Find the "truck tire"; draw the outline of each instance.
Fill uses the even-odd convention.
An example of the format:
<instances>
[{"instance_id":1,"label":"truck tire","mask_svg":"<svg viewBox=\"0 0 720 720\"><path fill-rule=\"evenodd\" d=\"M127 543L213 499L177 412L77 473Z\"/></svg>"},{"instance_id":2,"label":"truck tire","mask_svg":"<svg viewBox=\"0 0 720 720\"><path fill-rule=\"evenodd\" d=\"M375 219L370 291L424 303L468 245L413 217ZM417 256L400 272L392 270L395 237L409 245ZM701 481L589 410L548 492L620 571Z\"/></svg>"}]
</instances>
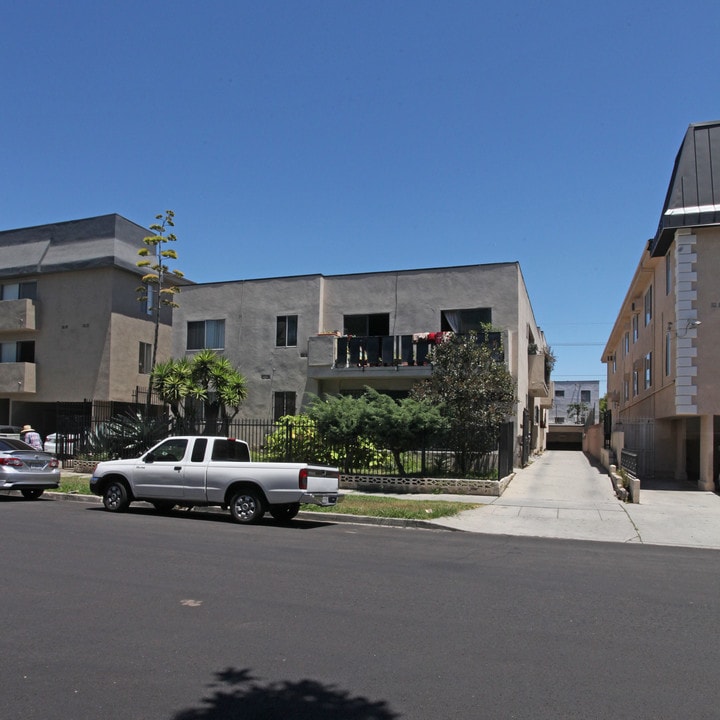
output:
<instances>
[{"instance_id":1,"label":"truck tire","mask_svg":"<svg viewBox=\"0 0 720 720\"><path fill-rule=\"evenodd\" d=\"M111 481L105 488L103 494L103 504L106 510L113 512L123 512L128 509L129 503L128 493L124 484L120 481Z\"/></svg>"},{"instance_id":2,"label":"truck tire","mask_svg":"<svg viewBox=\"0 0 720 720\"><path fill-rule=\"evenodd\" d=\"M264 499L258 490L250 488L241 490L234 494L230 502L230 511L235 521L244 524L250 524L257 523L263 516L265 512Z\"/></svg>"},{"instance_id":3,"label":"truck tire","mask_svg":"<svg viewBox=\"0 0 720 720\"><path fill-rule=\"evenodd\" d=\"M275 520L279 522L288 522L294 518L298 513L300 509L300 503L289 503L285 504L270 505L270 513Z\"/></svg>"}]
</instances>

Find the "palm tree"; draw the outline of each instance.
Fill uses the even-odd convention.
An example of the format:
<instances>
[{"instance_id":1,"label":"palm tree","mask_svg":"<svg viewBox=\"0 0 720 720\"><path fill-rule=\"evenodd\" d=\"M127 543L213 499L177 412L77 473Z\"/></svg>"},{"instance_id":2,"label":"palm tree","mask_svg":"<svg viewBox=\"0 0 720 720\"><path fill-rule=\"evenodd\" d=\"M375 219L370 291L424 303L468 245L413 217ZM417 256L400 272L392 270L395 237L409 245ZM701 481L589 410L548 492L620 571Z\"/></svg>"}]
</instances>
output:
<instances>
[{"instance_id":1,"label":"palm tree","mask_svg":"<svg viewBox=\"0 0 720 720\"><path fill-rule=\"evenodd\" d=\"M203 404L205 423L204 434L217 434L219 427L227 434L230 420L238 413L241 404L247 397L246 380L228 360L211 350L202 350L190 359L171 360L157 365L152 375L152 385L163 401L169 405L175 419L176 424L185 426L188 431L195 429L194 409L192 404L185 403L188 398L199 401Z\"/></svg>"}]
</instances>

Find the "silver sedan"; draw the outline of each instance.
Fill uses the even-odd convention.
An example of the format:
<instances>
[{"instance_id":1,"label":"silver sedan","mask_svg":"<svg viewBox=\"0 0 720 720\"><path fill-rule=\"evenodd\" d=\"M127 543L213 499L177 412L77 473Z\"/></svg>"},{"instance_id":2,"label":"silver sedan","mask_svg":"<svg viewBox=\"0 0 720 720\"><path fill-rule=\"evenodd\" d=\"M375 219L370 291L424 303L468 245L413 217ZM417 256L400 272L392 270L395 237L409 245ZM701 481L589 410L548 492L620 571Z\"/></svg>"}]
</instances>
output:
<instances>
[{"instance_id":1,"label":"silver sedan","mask_svg":"<svg viewBox=\"0 0 720 720\"><path fill-rule=\"evenodd\" d=\"M48 453L37 450L23 441L11 438L0 438L0 491L20 491L26 499L36 499L40 497L44 490L58 488L60 480L60 469L58 460Z\"/></svg>"}]
</instances>

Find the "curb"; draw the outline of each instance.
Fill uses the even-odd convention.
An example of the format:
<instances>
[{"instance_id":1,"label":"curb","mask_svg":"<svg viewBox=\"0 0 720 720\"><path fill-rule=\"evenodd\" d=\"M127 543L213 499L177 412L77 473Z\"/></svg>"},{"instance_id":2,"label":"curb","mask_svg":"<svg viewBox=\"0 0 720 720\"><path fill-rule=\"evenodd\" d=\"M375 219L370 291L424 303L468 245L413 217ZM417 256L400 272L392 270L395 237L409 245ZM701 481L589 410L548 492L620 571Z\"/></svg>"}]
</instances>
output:
<instances>
[{"instance_id":1,"label":"curb","mask_svg":"<svg viewBox=\"0 0 720 720\"><path fill-rule=\"evenodd\" d=\"M389 518L332 513L305 511L300 511L296 517L303 520L324 521L335 523L342 523L407 528L449 531L454 532L465 532L461 529L439 525L431 521L395 518ZM55 500L77 502L83 502L97 505L102 504L102 500L99 496L47 491L43 495ZM206 512L225 512L213 506L202 508ZM139 505L151 507L150 503L143 503L140 500Z\"/></svg>"}]
</instances>

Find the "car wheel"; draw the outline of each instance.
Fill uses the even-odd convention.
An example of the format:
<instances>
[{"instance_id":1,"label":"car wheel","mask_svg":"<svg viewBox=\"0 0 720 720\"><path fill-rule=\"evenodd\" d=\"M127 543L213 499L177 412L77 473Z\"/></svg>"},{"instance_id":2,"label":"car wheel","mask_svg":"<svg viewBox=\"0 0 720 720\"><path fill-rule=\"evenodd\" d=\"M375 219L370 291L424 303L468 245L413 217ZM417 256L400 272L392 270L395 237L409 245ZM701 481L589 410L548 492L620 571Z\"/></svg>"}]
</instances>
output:
<instances>
[{"instance_id":1,"label":"car wheel","mask_svg":"<svg viewBox=\"0 0 720 720\"><path fill-rule=\"evenodd\" d=\"M128 493L124 484L119 481L112 481L106 487L103 494L103 505L108 511L115 512L123 512L128 508L129 504Z\"/></svg>"},{"instance_id":2,"label":"car wheel","mask_svg":"<svg viewBox=\"0 0 720 720\"><path fill-rule=\"evenodd\" d=\"M43 489L31 488L23 489L22 488L21 492L24 498L30 500L35 500L39 498L44 493Z\"/></svg>"},{"instance_id":3,"label":"car wheel","mask_svg":"<svg viewBox=\"0 0 720 720\"><path fill-rule=\"evenodd\" d=\"M294 518L298 513L300 509L300 503L287 503L289 504L272 505L270 508L270 513L275 520L279 522L288 522Z\"/></svg>"},{"instance_id":4,"label":"car wheel","mask_svg":"<svg viewBox=\"0 0 720 720\"><path fill-rule=\"evenodd\" d=\"M175 503L171 501L153 501L152 504L156 511L160 513L168 513L175 507Z\"/></svg>"},{"instance_id":5,"label":"car wheel","mask_svg":"<svg viewBox=\"0 0 720 720\"><path fill-rule=\"evenodd\" d=\"M230 510L233 517L237 522L245 524L250 524L258 522L263 516L265 511L264 500L258 490L252 489L246 489L238 492L233 496L230 505Z\"/></svg>"}]
</instances>

